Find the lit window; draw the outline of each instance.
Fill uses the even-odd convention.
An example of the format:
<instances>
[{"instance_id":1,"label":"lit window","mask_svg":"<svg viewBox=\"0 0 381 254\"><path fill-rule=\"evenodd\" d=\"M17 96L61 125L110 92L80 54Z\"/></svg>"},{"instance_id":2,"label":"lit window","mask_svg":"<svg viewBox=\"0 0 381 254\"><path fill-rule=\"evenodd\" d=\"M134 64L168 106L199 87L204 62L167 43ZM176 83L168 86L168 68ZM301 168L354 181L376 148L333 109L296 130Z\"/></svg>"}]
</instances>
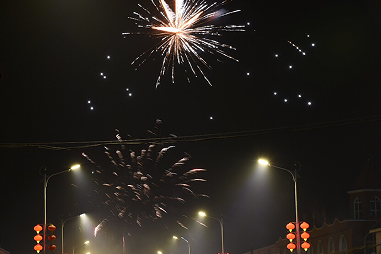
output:
<instances>
[{"instance_id":1,"label":"lit window","mask_svg":"<svg viewBox=\"0 0 381 254\"><path fill-rule=\"evenodd\" d=\"M361 200L360 202L359 198L356 198L354 201L354 218L355 220L359 220L361 217Z\"/></svg>"},{"instance_id":2,"label":"lit window","mask_svg":"<svg viewBox=\"0 0 381 254\"><path fill-rule=\"evenodd\" d=\"M340 236L339 245L339 253L346 253L347 251L347 241L344 235L342 235Z\"/></svg>"},{"instance_id":3,"label":"lit window","mask_svg":"<svg viewBox=\"0 0 381 254\"><path fill-rule=\"evenodd\" d=\"M319 240L317 246L317 254L324 254L323 244L322 244L321 240Z\"/></svg>"},{"instance_id":4,"label":"lit window","mask_svg":"<svg viewBox=\"0 0 381 254\"><path fill-rule=\"evenodd\" d=\"M335 252L335 248L333 239L331 237L329 238L328 247L328 253L333 253Z\"/></svg>"},{"instance_id":5,"label":"lit window","mask_svg":"<svg viewBox=\"0 0 381 254\"><path fill-rule=\"evenodd\" d=\"M371 218L380 218L381 200L376 196L372 198L370 202L370 212Z\"/></svg>"}]
</instances>

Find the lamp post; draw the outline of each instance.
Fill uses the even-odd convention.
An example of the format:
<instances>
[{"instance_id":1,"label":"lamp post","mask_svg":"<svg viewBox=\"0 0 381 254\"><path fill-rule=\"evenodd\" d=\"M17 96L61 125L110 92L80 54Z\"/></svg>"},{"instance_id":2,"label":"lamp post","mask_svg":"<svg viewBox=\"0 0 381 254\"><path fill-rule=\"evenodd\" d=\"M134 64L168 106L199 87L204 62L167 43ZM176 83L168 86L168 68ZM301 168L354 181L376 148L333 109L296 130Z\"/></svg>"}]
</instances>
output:
<instances>
[{"instance_id":1,"label":"lamp post","mask_svg":"<svg viewBox=\"0 0 381 254\"><path fill-rule=\"evenodd\" d=\"M203 217L207 217L218 221L220 223L221 233L221 246L222 250L221 254L225 254L224 249L224 238L223 223L223 219L221 215L221 220L217 218L206 215L206 213L201 211L198 214Z\"/></svg>"},{"instance_id":2,"label":"lamp post","mask_svg":"<svg viewBox=\"0 0 381 254\"><path fill-rule=\"evenodd\" d=\"M73 254L75 254L75 249L80 246L85 245L87 245L91 242L89 241L85 241L84 243L74 246L73 247Z\"/></svg>"},{"instance_id":3,"label":"lamp post","mask_svg":"<svg viewBox=\"0 0 381 254\"><path fill-rule=\"evenodd\" d=\"M47 189L47 185L50 178L54 176L74 170L80 168L80 166L81 165L77 164L66 170L61 171L53 174L48 177L47 177L46 173L46 169L45 168L44 175L44 247L43 245L44 254L46 253L46 234L47 216L47 207L46 203Z\"/></svg>"},{"instance_id":4,"label":"lamp post","mask_svg":"<svg viewBox=\"0 0 381 254\"><path fill-rule=\"evenodd\" d=\"M186 242L188 246L188 254L191 254L191 249L189 241L183 237L179 237ZM179 238L177 236L173 236L173 238L177 240Z\"/></svg>"},{"instance_id":5,"label":"lamp post","mask_svg":"<svg viewBox=\"0 0 381 254\"><path fill-rule=\"evenodd\" d=\"M286 171L291 174L292 178L294 182L294 186L295 204L295 217L296 235L296 242L297 254L300 254L301 250L300 242L300 228L298 215L298 211L297 192L297 171L296 167L294 173L291 171L287 169L277 166L270 164L267 160L261 159L259 159L258 162L259 163L263 165L266 165L271 167L280 169Z\"/></svg>"},{"instance_id":6,"label":"lamp post","mask_svg":"<svg viewBox=\"0 0 381 254\"><path fill-rule=\"evenodd\" d=\"M65 220L61 219L61 248L62 254L64 254L64 225L66 221L77 218L78 217L80 217L86 214L84 212L83 214L72 217L69 218Z\"/></svg>"}]
</instances>

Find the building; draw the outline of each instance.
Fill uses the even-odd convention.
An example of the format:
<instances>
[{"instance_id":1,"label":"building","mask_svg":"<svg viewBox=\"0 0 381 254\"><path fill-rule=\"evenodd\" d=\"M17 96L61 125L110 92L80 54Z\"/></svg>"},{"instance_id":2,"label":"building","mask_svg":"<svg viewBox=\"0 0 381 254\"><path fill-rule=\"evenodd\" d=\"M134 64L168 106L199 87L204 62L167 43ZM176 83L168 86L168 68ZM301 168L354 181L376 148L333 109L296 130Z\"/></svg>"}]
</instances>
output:
<instances>
[{"instance_id":1,"label":"building","mask_svg":"<svg viewBox=\"0 0 381 254\"><path fill-rule=\"evenodd\" d=\"M329 254L333 253L368 254L381 254L380 250L381 238L381 179L377 172L371 165L369 159L360 173L356 181L351 190L347 192L349 196L350 219L344 220L335 219L332 224L323 223L321 227L313 226L308 232L311 237L307 240L311 245L306 254ZM291 252L286 248L290 240L280 238L275 244L263 248L250 251L244 254L287 254Z\"/></svg>"}]
</instances>

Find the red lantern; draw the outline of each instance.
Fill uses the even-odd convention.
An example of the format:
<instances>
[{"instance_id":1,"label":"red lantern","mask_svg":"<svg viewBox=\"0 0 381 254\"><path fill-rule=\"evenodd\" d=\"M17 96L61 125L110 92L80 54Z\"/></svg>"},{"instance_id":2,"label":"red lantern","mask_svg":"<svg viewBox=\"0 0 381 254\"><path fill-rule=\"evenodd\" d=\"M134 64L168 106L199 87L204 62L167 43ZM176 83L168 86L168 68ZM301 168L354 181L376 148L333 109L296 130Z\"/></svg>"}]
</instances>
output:
<instances>
[{"instance_id":1,"label":"red lantern","mask_svg":"<svg viewBox=\"0 0 381 254\"><path fill-rule=\"evenodd\" d=\"M294 235L296 234L290 233L289 234L288 233L286 237L288 237L286 238L290 240L291 243L293 240L293 238L294 240L296 236Z\"/></svg>"},{"instance_id":2,"label":"red lantern","mask_svg":"<svg viewBox=\"0 0 381 254\"><path fill-rule=\"evenodd\" d=\"M296 248L296 245L295 244L291 242L291 243L288 244L287 247L291 252Z\"/></svg>"},{"instance_id":3,"label":"red lantern","mask_svg":"<svg viewBox=\"0 0 381 254\"><path fill-rule=\"evenodd\" d=\"M43 249L42 245L38 244L34 246L34 250L38 251L36 252L38 253Z\"/></svg>"},{"instance_id":4,"label":"red lantern","mask_svg":"<svg viewBox=\"0 0 381 254\"><path fill-rule=\"evenodd\" d=\"M48 230L52 232L57 228L52 224L51 223L48 227Z\"/></svg>"},{"instance_id":5,"label":"red lantern","mask_svg":"<svg viewBox=\"0 0 381 254\"><path fill-rule=\"evenodd\" d=\"M286 227L290 232L294 229L295 229L295 225L294 224L290 222L290 223L287 224Z\"/></svg>"},{"instance_id":6,"label":"red lantern","mask_svg":"<svg viewBox=\"0 0 381 254\"><path fill-rule=\"evenodd\" d=\"M49 238L48 239L53 242L56 238L56 236L55 235L51 235L47 237Z\"/></svg>"},{"instance_id":7,"label":"red lantern","mask_svg":"<svg viewBox=\"0 0 381 254\"><path fill-rule=\"evenodd\" d=\"M309 228L309 224L305 222L304 222L299 226L305 231Z\"/></svg>"},{"instance_id":8,"label":"red lantern","mask_svg":"<svg viewBox=\"0 0 381 254\"><path fill-rule=\"evenodd\" d=\"M306 232L303 232L301 235L302 239L304 239L304 241L308 241L307 240L310 236L310 234Z\"/></svg>"},{"instance_id":9,"label":"red lantern","mask_svg":"<svg viewBox=\"0 0 381 254\"><path fill-rule=\"evenodd\" d=\"M39 224L35 226L34 229L37 233L38 234L41 230L42 232L42 228L43 229L41 225L39 225Z\"/></svg>"},{"instance_id":10,"label":"red lantern","mask_svg":"<svg viewBox=\"0 0 381 254\"><path fill-rule=\"evenodd\" d=\"M304 243L303 242L301 246L305 251L309 250L307 249L310 248L311 245L309 244L311 243L305 242Z\"/></svg>"},{"instance_id":11,"label":"red lantern","mask_svg":"<svg viewBox=\"0 0 381 254\"><path fill-rule=\"evenodd\" d=\"M52 244L48 246L48 249L52 251L53 253L56 248L57 248L56 245Z\"/></svg>"},{"instance_id":12,"label":"red lantern","mask_svg":"<svg viewBox=\"0 0 381 254\"><path fill-rule=\"evenodd\" d=\"M38 243L44 238L39 234L37 234L34 238L34 240Z\"/></svg>"}]
</instances>

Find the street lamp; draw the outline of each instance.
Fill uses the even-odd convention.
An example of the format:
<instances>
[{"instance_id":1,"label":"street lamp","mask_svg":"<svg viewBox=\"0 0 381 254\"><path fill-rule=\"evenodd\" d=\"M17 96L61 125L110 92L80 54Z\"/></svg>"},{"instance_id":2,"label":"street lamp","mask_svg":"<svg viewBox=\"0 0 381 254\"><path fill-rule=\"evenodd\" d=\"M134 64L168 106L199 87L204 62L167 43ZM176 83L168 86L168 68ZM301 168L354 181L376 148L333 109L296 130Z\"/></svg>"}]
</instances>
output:
<instances>
[{"instance_id":1,"label":"street lamp","mask_svg":"<svg viewBox=\"0 0 381 254\"><path fill-rule=\"evenodd\" d=\"M69 219L63 220L61 217L61 248L62 254L64 254L64 225L66 221L77 218L77 217L81 217L85 215L85 213L72 217L68 218Z\"/></svg>"},{"instance_id":2,"label":"street lamp","mask_svg":"<svg viewBox=\"0 0 381 254\"><path fill-rule=\"evenodd\" d=\"M223 223L223 219L221 215L221 220L217 218L206 215L206 213L201 211L197 214L199 214L199 216L206 217L217 220L220 224L221 230L221 240L222 250L222 254L225 254L224 249L224 238Z\"/></svg>"},{"instance_id":3,"label":"street lamp","mask_svg":"<svg viewBox=\"0 0 381 254\"><path fill-rule=\"evenodd\" d=\"M45 168L44 177L44 249L44 254L46 253L46 234L47 216L47 207L46 203L47 189L47 185L50 178L56 175L58 175L64 173L80 168L80 166L81 165L78 164L74 165L70 168L59 172L51 175L48 178L46 174L46 170Z\"/></svg>"},{"instance_id":4,"label":"street lamp","mask_svg":"<svg viewBox=\"0 0 381 254\"><path fill-rule=\"evenodd\" d=\"M191 250L189 241L183 237L179 237L186 242L188 246L188 254L191 254ZM177 236L173 236L173 238L177 240L179 238Z\"/></svg>"},{"instance_id":5,"label":"street lamp","mask_svg":"<svg viewBox=\"0 0 381 254\"><path fill-rule=\"evenodd\" d=\"M295 208L295 214L296 220L295 224L296 228L296 240L297 254L300 254L301 250L300 245L300 230L298 214L298 210L297 193L297 171L296 167L294 173L291 171L287 169L277 166L270 164L267 160L261 159L259 159L258 162L259 163L263 165L266 165L271 167L280 169L286 171L291 174L292 178L294 182Z\"/></svg>"},{"instance_id":6,"label":"street lamp","mask_svg":"<svg viewBox=\"0 0 381 254\"><path fill-rule=\"evenodd\" d=\"M75 249L80 246L85 245L87 245L91 242L89 241L85 241L84 243L74 246L73 247L73 254L75 254Z\"/></svg>"}]
</instances>

